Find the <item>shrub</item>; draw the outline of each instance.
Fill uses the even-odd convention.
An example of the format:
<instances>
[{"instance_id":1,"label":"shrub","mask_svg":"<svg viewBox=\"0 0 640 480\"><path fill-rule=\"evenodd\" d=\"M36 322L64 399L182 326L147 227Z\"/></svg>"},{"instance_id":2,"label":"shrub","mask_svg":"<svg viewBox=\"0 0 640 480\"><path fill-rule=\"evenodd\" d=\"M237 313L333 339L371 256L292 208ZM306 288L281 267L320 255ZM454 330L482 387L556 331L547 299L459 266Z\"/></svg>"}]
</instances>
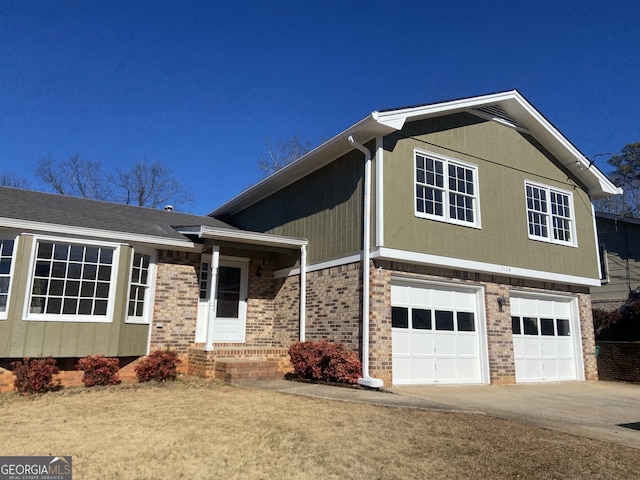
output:
<instances>
[{"instance_id":1,"label":"shrub","mask_svg":"<svg viewBox=\"0 0 640 480\"><path fill-rule=\"evenodd\" d=\"M175 352L167 350L157 350L142 360L136 365L135 370L138 380L141 383L153 380L160 382L171 380L175 380L177 373L177 364L181 362L177 357Z\"/></svg>"},{"instance_id":2,"label":"shrub","mask_svg":"<svg viewBox=\"0 0 640 480\"><path fill-rule=\"evenodd\" d=\"M35 393L44 393L61 388L61 383L59 379L54 384L53 375L59 373L55 359L48 357L49 358L33 359L25 358L21 361L12 362L11 365L15 377L14 382L14 386L17 391L23 395Z\"/></svg>"},{"instance_id":3,"label":"shrub","mask_svg":"<svg viewBox=\"0 0 640 480\"><path fill-rule=\"evenodd\" d=\"M289 348L289 353L296 376L313 381L322 381L355 384L361 373L361 363L356 354L345 349L344 344L335 344L325 340L317 342L296 342Z\"/></svg>"},{"instance_id":4,"label":"shrub","mask_svg":"<svg viewBox=\"0 0 640 480\"><path fill-rule=\"evenodd\" d=\"M83 384L88 387L110 385L116 385L120 383L118 376L118 372L120 367L118 358L110 358L100 355L93 356L89 355L79 360L76 364L76 369L84 371L82 379Z\"/></svg>"},{"instance_id":5,"label":"shrub","mask_svg":"<svg viewBox=\"0 0 640 480\"><path fill-rule=\"evenodd\" d=\"M605 341L640 341L640 300L631 300L615 311L606 311L595 308L592 310L594 327L596 340Z\"/></svg>"}]
</instances>

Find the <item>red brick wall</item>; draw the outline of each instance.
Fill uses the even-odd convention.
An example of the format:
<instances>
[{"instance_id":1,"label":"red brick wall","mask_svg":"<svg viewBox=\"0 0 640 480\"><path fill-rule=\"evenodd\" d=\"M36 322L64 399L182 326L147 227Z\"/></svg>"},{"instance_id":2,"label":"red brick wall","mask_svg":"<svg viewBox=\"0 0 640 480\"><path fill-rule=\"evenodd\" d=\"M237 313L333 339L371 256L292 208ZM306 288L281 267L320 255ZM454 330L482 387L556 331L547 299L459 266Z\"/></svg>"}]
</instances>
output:
<instances>
[{"instance_id":1,"label":"red brick wall","mask_svg":"<svg viewBox=\"0 0 640 480\"><path fill-rule=\"evenodd\" d=\"M597 360L599 376L599 380L612 380L634 382L640 382L640 342L604 342L598 341L599 353Z\"/></svg>"}]
</instances>

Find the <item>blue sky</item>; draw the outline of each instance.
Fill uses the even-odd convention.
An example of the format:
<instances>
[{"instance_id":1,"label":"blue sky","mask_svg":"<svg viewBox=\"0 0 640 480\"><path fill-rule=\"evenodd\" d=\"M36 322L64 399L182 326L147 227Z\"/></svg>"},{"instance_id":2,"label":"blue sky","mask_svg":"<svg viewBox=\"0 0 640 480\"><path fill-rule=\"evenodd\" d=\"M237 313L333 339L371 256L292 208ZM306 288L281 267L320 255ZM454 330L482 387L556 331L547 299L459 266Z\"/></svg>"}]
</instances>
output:
<instances>
[{"instance_id":1,"label":"blue sky","mask_svg":"<svg viewBox=\"0 0 640 480\"><path fill-rule=\"evenodd\" d=\"M625 144L640 141L640 9L634 1L460 1L456 2L400 1L240 1L2 0L0 4L0 170L29 178L33 189L44 189L32 175L39 159L48 156L60 161L75 155L104 164L126 166L143 159L163 162L196 199L188 210L203 215L261 179L257 163L267 137L287 139L296 133L314 142L334 135L373 111L508 90L516 88L588 157L620 150ZM606 155L596 157L598 166L607 171Z\"/></svg>"}]
</instances>

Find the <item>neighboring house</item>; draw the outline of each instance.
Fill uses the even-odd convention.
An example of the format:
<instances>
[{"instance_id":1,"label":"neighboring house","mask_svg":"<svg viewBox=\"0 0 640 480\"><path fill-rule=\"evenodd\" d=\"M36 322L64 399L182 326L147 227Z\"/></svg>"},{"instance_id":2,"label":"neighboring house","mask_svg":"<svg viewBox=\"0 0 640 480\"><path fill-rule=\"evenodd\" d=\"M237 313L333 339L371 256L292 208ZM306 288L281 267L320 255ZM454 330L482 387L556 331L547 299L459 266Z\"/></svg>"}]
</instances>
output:
<instances>
[{"instance_id":1,"label":"neighboring house","mask_svg":"<svg viewBox=\"0 0 640 480\"><path fill-rule=\"evenodd\" d=\"M633 292L640 293L640 219L605 213L596 212L596 221L600 250L602 285L591 288L592 303L594 307L606 310L615 310L624 304Z\"/></svg>"},{"instance_id":2,"label":"neighboring house","mask_svg":"<svg viewBox=\"0 0 640 480\"><path fill-rule=\"evenodd\" d=\"M598 249L592 200L622 193L516 90L501 93L405 108L374 112L283 169L214 210L210 215L239 228L308 239L306 271L276 262L274 276L284 282L279 289L297 303L300 284L307 287L303 337L344 342L362 356L364 370L361 384L503 383L564 380L597 380L597 373L589 288L600 285ZM299 310L292 307L280 322L294 326Z\"/></svg>"},{"instance_id":3,"label":"neighboring house","mask_svg":"<svg viewBox=\"0 0 640 480\"><path fill-rule=\"evenodd\" d=\"M129 362L159 347L178 351L187 374L228 379L272 375L287 368L287 348L298 339L339 341L360 354L363 361L362 385L446 383L508 383L530 381L597 379L589 288L600 285L598 246L591 200L616 194L620 191L516 91L406 108L375 112L204 217L0 187L0 388L6 380L10 362L23 357L53 356L69 370L82 355L103 354Z\"/></svg>"},{"instance_id":4,"label":"neighboring house","mask_svg":"<svg viewBox=\"0 0 640 480\"><path fill-rule=\"evenodd\" d=\"M24 357L54 356L63 368L72 369L78 357L97 354L120 357L125 364L155 349L171 348L180 354L185 372L206 377L225 376L225 359L254 360L255 368L273 367L270 372L288 362L287 349L299 336L299 325L281 325L277 322L283 317L275 302L277 284L272 273L275 265L293 265L304 251L306 240L243 231L212 218L9 188L0 187L0 373L6 373L11 362ZM9 385L8 376L2 375L0 384Z\"/></svg>"}]
</instances>

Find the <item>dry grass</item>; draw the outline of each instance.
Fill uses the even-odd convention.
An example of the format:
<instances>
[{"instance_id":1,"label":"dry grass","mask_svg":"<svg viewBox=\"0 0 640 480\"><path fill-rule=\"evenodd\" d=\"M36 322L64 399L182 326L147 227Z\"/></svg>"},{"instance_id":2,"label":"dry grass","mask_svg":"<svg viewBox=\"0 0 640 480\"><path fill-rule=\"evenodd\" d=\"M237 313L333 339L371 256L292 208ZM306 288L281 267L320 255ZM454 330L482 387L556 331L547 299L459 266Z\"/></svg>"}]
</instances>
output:
<instances>
[{"instance_id":1,"label":"dry grass","mask_svg":"<svg viewBox=\"0 0 640 480\"><path fill-rule=\"evenodd\" d=\"M320 400L194 381L160 385L152 384L89 389L79 388L33 397L20 397L15 394L0 395L0 455L73 455L74 479L175 479L182 478L315 479L534 478L637 478L640 465L638 450L598 442L486 416L410 410Z\"/></svg>"}]
</instances>

